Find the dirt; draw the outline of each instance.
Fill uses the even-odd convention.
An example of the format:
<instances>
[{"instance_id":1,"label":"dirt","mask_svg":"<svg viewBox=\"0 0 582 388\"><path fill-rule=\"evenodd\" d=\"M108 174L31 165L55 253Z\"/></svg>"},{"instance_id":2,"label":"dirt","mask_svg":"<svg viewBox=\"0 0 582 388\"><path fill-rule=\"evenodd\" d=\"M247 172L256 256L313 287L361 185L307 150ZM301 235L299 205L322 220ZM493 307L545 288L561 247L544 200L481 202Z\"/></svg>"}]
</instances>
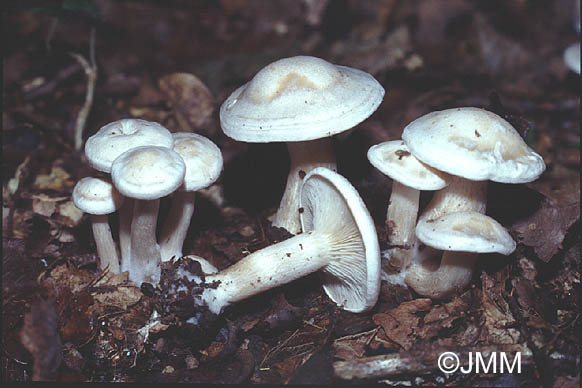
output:
<instances>
[{"instance_id":1,"label":"dirt","mask_svg":"<svg viewBox=\"0 0 582 388\"><path fill-rule=\"evenodd\" d=\"M574 387L580 385L580 77L563 64L562 50L581 39L575 30L575 0L470 1L318 0L123 1L103 0L28 1L3 7L3 75L2 382L184 382L230 384L354 384L380 382L395 386L433 386L437 385ZM132 284L125 273L115 275L100 269L89 218L73 206L70 195L76 182L84 176L100 176L75 147L75 128L83 128L82 141L113 120L134 117L159 122L172 131L197 132L213 141L223 153L224 169L217 183L197 195L195 211L183 252L205 258L220 270L232 265L248 254L291 237L286 231L272 227L269 219L276 210L284 188L289 162L284 143L256 144L233 141L221 131L218 112L225 98L271 61L300 54L314 56L371 73L387 91L379 110L360 125L333 138L339 172L356 187L373 217L383 251L389 247L385 215L392 181L370 165L365 155L370 145L399 138L405 125L429 111L472 105L493 111L509 121L546 163L547 169L537 181L518 185L489 183L487 214L499 221L519 244L511 256L482 254L468 290L440 302L423 298L404 286L383 281L379 299L373 310L359 314L343 311L326 296L316 273L229 307L218 316L193 305L194 287L187 293L168 293L177 282L169 265L159 286ZM450 350L464 358L471 352L521 352L522 373L444 373L437 368L436 356ZM160 224L169 210L170 198L163 198L160 207ZM376 371L371 364L389 359L392 366ZM116 239L119 220L115 214L109 218ZM421 207L430 200L431 193L421 193Z\"/></svg>"}]
</instances>

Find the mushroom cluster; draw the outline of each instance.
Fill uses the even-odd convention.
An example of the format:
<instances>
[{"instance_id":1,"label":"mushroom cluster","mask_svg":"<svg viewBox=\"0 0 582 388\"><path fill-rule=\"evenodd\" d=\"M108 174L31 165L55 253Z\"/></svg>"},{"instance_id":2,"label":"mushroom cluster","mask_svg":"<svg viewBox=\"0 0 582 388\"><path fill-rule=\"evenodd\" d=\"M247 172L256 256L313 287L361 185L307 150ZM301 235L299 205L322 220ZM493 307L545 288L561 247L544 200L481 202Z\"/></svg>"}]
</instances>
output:
<instances>
[{"instance_id":1,"label":"mushroom cluster","mask_svg":"<svg viewBox=\"0 0 582 388\"><path fill-rule=\"evenodd\" d=\"M516 130L505 120L492 112L472 107L462 107L433 112L418 118L404 128L401 141L383 143L370 148L368 156L372 164L395 180L388 210L387 223L396 229L390 235L391 255L397 259L399 265L405 272L405 282L419 294L435 298L442 298L461 290L469 284L478 253L497 253L508 255L515 250L516 244L508 233L497 221L486 215L487 180L504 183L525 183L537 179L545 169L544 159L527 146ZM418 209L418 190L437 190L431 201L416 220ZM391 207L402 207L407 211L390 211Z\"/></svg>"},{"instance_id":2,"label":"mushroom cluster","mask_svg":"<svg viewBox=\"0 0 582 388\"><path fill-rule=\"evenodd\" d=\"M85 154L90 165L98 171L110 174L110 178L84 178L77 182L73 192L73 201L78 208L92 215L93 231L102 270L106 268L115 273L128 271L130 280L138 284L143 282L158 283L160 275L159 262L182 256L182 247L193 212L195 191L210 185L219 177L223 164L222 155L217 146L205 137L191 133L172 133L158 123L137 119L123 119L105 125L86 141ZM174 194L170 213L164 222L159 245L156 230L160 198ZM119 209L119 253L113 239L107 216Z\"/></svg>"}]
</instances>

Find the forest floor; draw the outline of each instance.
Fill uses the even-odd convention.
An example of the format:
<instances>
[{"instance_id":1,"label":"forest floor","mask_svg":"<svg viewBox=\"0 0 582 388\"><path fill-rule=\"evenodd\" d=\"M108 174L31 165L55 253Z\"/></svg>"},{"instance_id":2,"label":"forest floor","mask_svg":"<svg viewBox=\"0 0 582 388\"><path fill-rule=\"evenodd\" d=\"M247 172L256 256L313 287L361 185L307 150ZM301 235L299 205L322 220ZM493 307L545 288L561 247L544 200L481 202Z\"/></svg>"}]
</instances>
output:
<instances>
[{"instance_id":1,"label":"forest floor","mask_svg":"<svg viewBox=\"0 0 582 388\"><path fill-rule=\"evenodd\" d=\"M357 384L363 381L398 386L579 387L580 383L581 298L580 263L580 77L564 66L563 49L580 40L575 28L575 0L451 1L341 0L236 0L164 1L65 0L40 2L24 1L3 13L3 44L2 381L165 382L307 384ZM283 191L289 163L284 143L256 144L237 142L223 135L218 118L219 107L229 94L271 61L300 54L310 55L369 72L383 85L387 93L376 113L355 128L334 137L339 171L357 188L374 220L382 249L387 249L385 216L392 181L369 164L365 154L371 145L399 138L407 123L430 111L463 106L483 107L508 119L548 166L538 181L516 185L489 183L487 214L499 221L519 244L512 255L481 254L470 287L461 294L438 302L423 298L404 286L383 281L379 301L371 311L357 315L341 310L326 296L317 273L232 306L203 330L183 321L179 315L156 317L156 297L129 282L126 275L100 271L89 218L72 205L71 192L78 179L97 174L74 145L76 128L84 128L84 140L107 123L129 116L159 122L172 131L196 132L211 139L223 152L224 169L218 181L200 194L183 252L204 257L222 270L250 253L288 237L269 224ZM505 353L511 361L519 353L521 373L443 373L437 366L437 357L448 350L465 359L470 354ZM202 93L182 93L192 86L168 81L176 71L195 74L211 92L213 98L204 103ZM160 223L168 211L168 198L161 202ZM426 204L431 194L422 192L421 204ZM115 232L119 220L112 216L112 228Z\"/></svg>"}]
</instances>

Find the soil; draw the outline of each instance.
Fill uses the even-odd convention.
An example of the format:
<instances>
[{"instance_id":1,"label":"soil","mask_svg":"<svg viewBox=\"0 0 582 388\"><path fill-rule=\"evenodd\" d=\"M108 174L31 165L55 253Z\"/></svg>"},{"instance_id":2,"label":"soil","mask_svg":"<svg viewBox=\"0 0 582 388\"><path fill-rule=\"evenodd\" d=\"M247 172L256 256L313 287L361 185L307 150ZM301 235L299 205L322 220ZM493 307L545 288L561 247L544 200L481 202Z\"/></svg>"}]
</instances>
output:
<instances>
[{"instance_id":1,"label":"soil","mask_svg":"<svg viewBox=\"0 0 582 388\"><path fill-rule=\"evenodd\" d=\"M2 382L54 381L63 382L183 382L229 384L355 384L380 382L394 386L480 386L577 387L580 383L580 260L580 76L564 65L563 50L580 39L575 0L468 1L322 0L228 0L164 1L63 0L59 1L21 1L3 10L3 53ZM218 110L228 95L271 61L296 55L311 55L371 73L387 91L379 110L360 125L333 138L339 172L355 186L373 217L382 250L388 249L386 211L392 181L370 165L365 155L370 145L399 138L405 125L430 111L472 105L493 111L508 120L546 163L546 170L537 181L525 184L489 183L487 214L502 223L519 245L512 255L481 254L469 288L444 300L429 300L403 285L383 280L379 299L373 310L358 314L345 312L328 298L316 273L231 306L219 315L195 308L191 294L168 292L176 285L171 264L166 264L160 286L131 284L126 274L101 271L88 215L83 215L70 201L74 184L84 176L106 176L92 169L81 150L75 147L75 132L81 128L83 141L108 122L131 117L159 122L172 131L196 132L212 140L222 151L225 166L218 182L197 194L195 209L183 253L202 257L221 270L253 252L291 236L284 230L272 227L269 219L277 209L290 163L284 143L246 144L226 137L220 127ZM445 373L438 368L437 356L450 350L465 359L471 352L521 354L521 373ZM170 197L161 200L159 223L163 223L171 202ZM116 240L119 216L111 215L110 222ZM377 360L391 360L389 366L374 369ZM421 193L421 207L430 200L431 192Z\"/></svg>"}]
</instances>

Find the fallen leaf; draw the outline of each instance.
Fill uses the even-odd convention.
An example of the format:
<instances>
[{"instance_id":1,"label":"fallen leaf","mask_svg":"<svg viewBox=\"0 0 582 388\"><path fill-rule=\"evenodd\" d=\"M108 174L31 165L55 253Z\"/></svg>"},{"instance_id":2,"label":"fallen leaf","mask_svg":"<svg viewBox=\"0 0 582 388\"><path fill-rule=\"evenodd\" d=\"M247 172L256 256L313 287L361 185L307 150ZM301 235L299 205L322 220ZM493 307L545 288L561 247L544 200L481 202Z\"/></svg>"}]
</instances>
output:
<instances>
[{"instance_id":1,"label":"fallen leaf","mask_svg":"<svg viewBox=\"0 0 582 388\"><path fill-rule=\"evenodd\" d=\"M560 170L558 166L549 177L527 185L545 196L541 203L541 207L534 213L510 226L510 230L518 235L519 241L526 245L533 247L539 259L547 263L558 252L569 228L580 218L580 181L579 174L565 169Z\"/></svg>"},{"instance_id":2,"label":"fallen leaf","mask_svg":"<svg viewBox=\"0 0 582 388\"><path fill-rule=\"evenodd\" d=\"M199 78L192 74L186 73L173 73L164 76L159 79L159 87L166 95L175 113L180 124L181 130L185 132L195 132L206 127L211 117L214 110L214 98L208 88Z\"/></svg>"},{"instance_id":3,"label":"fallen leaf","mask_svg":"<svg viewBox=\"0 0 582 388\"><path fill-rule=\"evenodd\" d=\"M46 174L37 175L33 184L33 187L40 190L53 190L58 192L62 192L69 188L73 187L76 183L71 179L71 175L61 167L52 167L51 171L48 175Z\"/></svg>"},{"instance_id":4,"label":"fallen leaf","mask_svg":"<svg viewBox=\"0 0 582 388\"><path fill-rule=\"evenodd\" d=\"M510 326L514 326L516 322L511 312L509 307L502 294L505 286L503 281L497 280L489 276L483 271L481 276L482 282L482 304L484 309L483 314L487 330L487 334L485 340L488 344L517 344L521 332Z\"/></svg>"},{"instance_id":5,"label":"fallen leaf","mask_svg":"<svg viewBox=\"0 0 582 388\"><path fill-rule=\"evenodd\" d=\"M397 343L406 350L410 350L416 339L415 331L417 330L421 317L419 313L423 313L429 311L432 303L431 299L427 298L422 298L402 303L397 307L385 313L374 314L373 319L375 323L381 326L389 339Z\"/></svg>"}]
</instances>

